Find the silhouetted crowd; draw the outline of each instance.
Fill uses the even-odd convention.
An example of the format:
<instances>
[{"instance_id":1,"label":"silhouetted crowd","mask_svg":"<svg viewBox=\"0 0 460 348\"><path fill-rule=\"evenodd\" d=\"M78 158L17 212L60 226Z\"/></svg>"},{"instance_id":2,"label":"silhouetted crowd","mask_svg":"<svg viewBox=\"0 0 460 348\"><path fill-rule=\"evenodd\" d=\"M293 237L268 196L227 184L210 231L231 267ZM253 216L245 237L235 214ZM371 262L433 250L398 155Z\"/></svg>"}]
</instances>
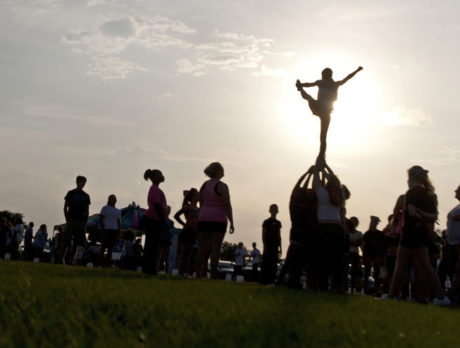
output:
<instances>
[{"instance_id":1,"label":"silhouetted crowd","mask_svg":"<svg viewBox=\"0 0 460 348\"><path fill-rule=\"evenodd\" d=\"M359 220L355 217L347 217L346 201L350 198L350 192L324 161L319 161L299 179L292 192L289 207L291 221L290 242L284 262L280 262L281 252L281 222L277 220L278 206L273 203L269 208L270 217L262 223L263 252L258 249L255 242L249 254L241 242L234 252L233 279L254 279L264 284L287 285L291 287L340 293L352 292L370 294L383 299L403 299L446 306L456 301L460 288L460 204L448 214L447 230L440 237L435 231L435 223L438 219L437 196L428 176L428 171L419 166L413 166L408 171L408 191L397 199L396 204L383 229L379 230L380 218L371 215L368 229L364 234L358 230ZM46 225L41 225L34 234L34 223L24 224L20 216L14 219L2 218L0 232L0 256L5 259L112 267L115 263L120 268L137 270L154 275L161 271L174 272L183 277L223 277L219 262L224 234L234 232L233 215L228 186L222 180L225 170L219 162L213 162L203 171L208 178L199 189L194 188L183 191L183 205L174 215L174 220L183 228L177 229L169 217L171 210L160 187L165 178L160 170L145 170L144 179L151 182L147 197L148 209L130 208L140 210L138 227L126 230L122 228L122 211L116 207L117 199L112 193L98 216L98 228L87 236L90 196L83 190L87 180L82 175L76 178L76 188L67 192L64 201L65 225L56 227L56 233L49 239ZM146 236L143 243L136 235L140 230ZM460 202L460 186L455 192L455 196ZM246 260L251 259L249 271Z\"/></svg>"}]
</instances>

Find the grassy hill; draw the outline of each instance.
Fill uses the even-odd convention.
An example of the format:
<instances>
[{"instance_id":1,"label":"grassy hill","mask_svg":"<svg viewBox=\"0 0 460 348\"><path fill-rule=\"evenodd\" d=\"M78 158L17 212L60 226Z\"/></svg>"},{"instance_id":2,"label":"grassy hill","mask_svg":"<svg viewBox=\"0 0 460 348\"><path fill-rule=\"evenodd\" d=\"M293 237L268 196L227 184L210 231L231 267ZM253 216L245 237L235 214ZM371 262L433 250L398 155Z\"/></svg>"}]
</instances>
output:
<instances>
[{"instance_id":1,"label":"grassy hill","mask_svg":"<svg viewBox=\"0 0 460 348\"><path fill-rule=\"evenodd\" d=\"M0 261L0 347L64 346L85 347L98 346L182 346L221 347L301 347L452 347L460 345L460 310L392 301L378 301L366 296L320 294L283 288L272 288L249 283L231 283L223 281L189 280L167 277L148 277L138 273L30 263Z\"/></svg>"}]
</instances>

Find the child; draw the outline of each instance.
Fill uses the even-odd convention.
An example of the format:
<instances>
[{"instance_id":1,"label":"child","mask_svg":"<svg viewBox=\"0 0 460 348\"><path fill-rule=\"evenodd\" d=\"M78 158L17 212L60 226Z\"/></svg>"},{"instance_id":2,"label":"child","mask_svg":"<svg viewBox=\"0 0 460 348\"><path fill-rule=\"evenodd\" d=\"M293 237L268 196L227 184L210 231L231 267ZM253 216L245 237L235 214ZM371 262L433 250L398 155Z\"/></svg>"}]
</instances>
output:
<instances>
[{"instance_id":1,"label":"child","mask_svg":"<svg viewBox=\"0 0 460 348\"><path fill-rule=\"evenodd\" d=\"M303 99L307 100L312 113L320 118L321 122L320 143L320 151L318 157L319 161L324 161L326 149L326 141L327 133L330 121L330 115L333 110L333 103L337 100L338 88L345 83L364 68L360 67L340 81L334 81L332 77L333 73L330 68L325 68L322 72L322 79L311 83L301 83L298 79L296 82L296 86ZM318 95L317 100L304 91L303 87L313 87L318 86Z\"/></svg>"}]
</instances>

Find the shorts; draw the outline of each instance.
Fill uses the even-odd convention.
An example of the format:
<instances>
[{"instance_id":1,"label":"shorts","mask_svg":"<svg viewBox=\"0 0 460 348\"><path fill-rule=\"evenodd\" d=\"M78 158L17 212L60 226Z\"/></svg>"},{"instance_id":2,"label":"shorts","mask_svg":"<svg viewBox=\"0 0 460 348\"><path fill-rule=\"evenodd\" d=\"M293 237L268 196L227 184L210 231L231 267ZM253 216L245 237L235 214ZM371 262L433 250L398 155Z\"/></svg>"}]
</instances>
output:
<instances>
[{"instance_id":1,"label":"shorts","mask_svg":"<svg viewBox=\"0 0 460 348\"><path fill-rule=\"evenodd\" d=\"M83 246L86 241L86 220L70 219L67 222L66 227L63 232L63 239L64 245L69 245L73 239L73 246Z\"/></svg>"},{"instance_id":2,"label":"shorts","mask_svg":"<svg viewBox=\"0 0 460 348\"><path fill-rule=\"evenodd\" d=\"M315 116L322 117L329 116L333 110L332 105L313 99L312 99L308 101L310 109Z\"/></svg>"},{"instance_id":3,"label":"shorts","mask_svg":"<svg viewBox=\"0 0 460 348\"><path fill-rule=\"evenodd\" d=\"M225 233L227 229L227 223L225 222L204 221L199 221L198 224L198 231L201 233L211 233L216 232L221 233Z\"/></svg>"},{"instance_id":4,"label":"shorts","mask_svg":"<svg viewBox=\"0 0 460 348\"><path fill-rule=\"evenodd\" d=\"M118 235L118 230L103 230L102 233L102 243L106 244L107 245L114 245L117 239Z\"/></svg>"}]
</instances>

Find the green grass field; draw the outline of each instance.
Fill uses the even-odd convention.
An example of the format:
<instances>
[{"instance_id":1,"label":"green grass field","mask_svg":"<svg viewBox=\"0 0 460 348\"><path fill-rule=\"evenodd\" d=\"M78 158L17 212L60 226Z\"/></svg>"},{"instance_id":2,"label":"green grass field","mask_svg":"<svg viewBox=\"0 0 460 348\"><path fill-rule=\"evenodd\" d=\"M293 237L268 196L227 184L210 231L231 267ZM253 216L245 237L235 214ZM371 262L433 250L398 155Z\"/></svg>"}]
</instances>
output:
<instances>
[{"instance_id":1,"label":"green grass field","mask_svg":"<svg viewBox=\"0 0 460 348\"><path fill-rule=\"evenodd\" d=\"M186 280L169 277L148 277L138 273L19 262L0 261L0 347L67 346L81 347L102 346L166 346L237 347L294 347L298 346L319 347L451 347L460 346L460 310L389 301L379 301L367 296L321 294L280 288L272 288L250 283L232 283L224 281Z\"/></svg>"}]
</instances>

